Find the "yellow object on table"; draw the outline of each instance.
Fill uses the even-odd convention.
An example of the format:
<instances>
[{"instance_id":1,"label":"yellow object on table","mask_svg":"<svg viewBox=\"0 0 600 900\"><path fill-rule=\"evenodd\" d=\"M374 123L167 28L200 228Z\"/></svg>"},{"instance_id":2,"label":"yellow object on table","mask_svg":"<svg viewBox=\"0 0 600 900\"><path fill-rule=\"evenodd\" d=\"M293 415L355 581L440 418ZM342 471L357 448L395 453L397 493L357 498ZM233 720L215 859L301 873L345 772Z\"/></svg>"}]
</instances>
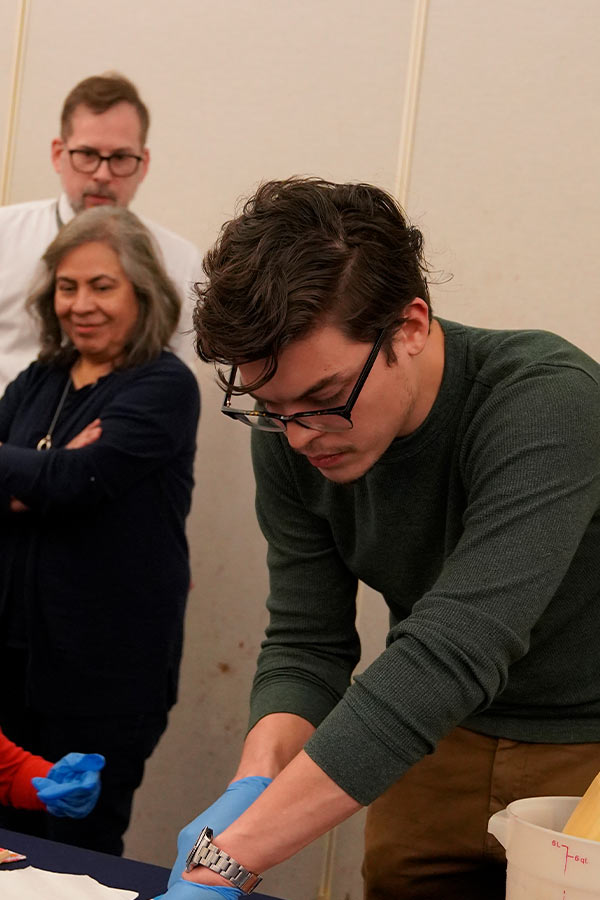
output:
<instances>
[{"instance_id":1,"label":"yellow object on table","mask_svg":"<svg viewBox=\"0 0 600 900\"><path fill-rule=\"evenodd\" d=\"M600 772L592 782L570 816L563 829L564 833L589 840L600 841Z\"/></svg>"}]
</instances>

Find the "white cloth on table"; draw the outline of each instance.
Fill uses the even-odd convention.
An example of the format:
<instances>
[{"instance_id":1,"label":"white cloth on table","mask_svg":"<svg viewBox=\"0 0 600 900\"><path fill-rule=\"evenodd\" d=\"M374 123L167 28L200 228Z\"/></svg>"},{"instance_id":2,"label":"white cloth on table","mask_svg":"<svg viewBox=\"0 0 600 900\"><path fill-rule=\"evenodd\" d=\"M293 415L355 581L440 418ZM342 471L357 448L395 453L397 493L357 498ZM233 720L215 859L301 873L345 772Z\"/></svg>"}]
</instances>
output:
<instances>
[{"instance_id":1,"label":"white cloth on table","mask_svg":"<svg viewBox=\"0 0 600 900\"><path fill-rule=\"evenodd\" d=\"M43 900L134 900L139 896L138 892L105 886L89 876L49 872L31 866L21 869L0 871L0 897L4 900L32 900L32 898L43 898Z\"/></svg>"}]
</instances>

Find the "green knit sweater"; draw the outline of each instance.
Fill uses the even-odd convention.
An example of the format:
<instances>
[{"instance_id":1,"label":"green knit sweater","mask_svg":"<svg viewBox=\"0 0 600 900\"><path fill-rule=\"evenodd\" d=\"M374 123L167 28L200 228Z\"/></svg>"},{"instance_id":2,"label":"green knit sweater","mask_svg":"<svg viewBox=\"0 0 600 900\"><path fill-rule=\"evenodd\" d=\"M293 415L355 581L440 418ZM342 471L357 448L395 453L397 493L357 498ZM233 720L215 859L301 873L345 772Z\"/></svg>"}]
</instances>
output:
<instances>
[{"instance_id":1,"label":"green knit sweater","mask_svg":"<svg viewBox=\"0 0 600 900\"><path fill-rule=\"evenodd\" d=\"M375 466L354 484L338 485L327 480L303 458L289 449L285 435L253 433L258 518L268 543L270 619L252 691L250 725L271 712L292 712L319 726L305 748L313 760L347 792L364 805L373 800L458 724L489 735L534 742L600 742L600 366L566 341L550 333L480 330L441 320L445 336L446 358L442 385L430 414L415 433L395 440ZM355 625L355 598L358 578L382 594L390 610L390 629L382 655L348 686L361 652Z\"/></svg>"}]
</instances>

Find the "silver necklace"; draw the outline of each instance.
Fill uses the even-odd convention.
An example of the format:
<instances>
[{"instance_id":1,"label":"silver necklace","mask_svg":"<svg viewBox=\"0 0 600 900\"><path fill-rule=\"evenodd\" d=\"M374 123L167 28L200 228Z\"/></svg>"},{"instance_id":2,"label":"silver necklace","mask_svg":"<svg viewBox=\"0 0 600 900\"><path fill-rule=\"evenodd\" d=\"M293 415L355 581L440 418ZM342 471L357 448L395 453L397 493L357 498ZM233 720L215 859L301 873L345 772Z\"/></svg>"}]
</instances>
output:
<instances>
[{"instance_id":1,"label":"silver necklace","mask_svg":"<svg viewBox=\"0 0 600 900\"><path fill-rule=\"evenodd\" d=\"M43 451L51 449L52 445L52 435L65 401L70 387L71 381L70 376L69 376L66 383L47 433L44 437L40 439L36 446L37 451Z\"/></svg>"}]
</instances>

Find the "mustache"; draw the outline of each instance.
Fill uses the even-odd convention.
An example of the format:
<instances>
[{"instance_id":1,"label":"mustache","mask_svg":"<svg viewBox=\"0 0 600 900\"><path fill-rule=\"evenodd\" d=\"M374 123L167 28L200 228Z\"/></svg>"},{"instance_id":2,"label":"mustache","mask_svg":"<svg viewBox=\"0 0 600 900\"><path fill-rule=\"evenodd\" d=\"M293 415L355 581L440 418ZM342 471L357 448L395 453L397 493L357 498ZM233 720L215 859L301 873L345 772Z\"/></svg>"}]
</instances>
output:
<instances>
[{"instance_id":1,"label":"mustache","mask_svg":"<svg viewBox=\"0 0 600 900\"><path fill-rule=\"evenodd\" d=\"M90 195L104 198L116 201L116 195L107 187L102 185L98 185L93 187L85 188L83 192L83 197L90 196Z\"/></svg>"}]
</instances>

